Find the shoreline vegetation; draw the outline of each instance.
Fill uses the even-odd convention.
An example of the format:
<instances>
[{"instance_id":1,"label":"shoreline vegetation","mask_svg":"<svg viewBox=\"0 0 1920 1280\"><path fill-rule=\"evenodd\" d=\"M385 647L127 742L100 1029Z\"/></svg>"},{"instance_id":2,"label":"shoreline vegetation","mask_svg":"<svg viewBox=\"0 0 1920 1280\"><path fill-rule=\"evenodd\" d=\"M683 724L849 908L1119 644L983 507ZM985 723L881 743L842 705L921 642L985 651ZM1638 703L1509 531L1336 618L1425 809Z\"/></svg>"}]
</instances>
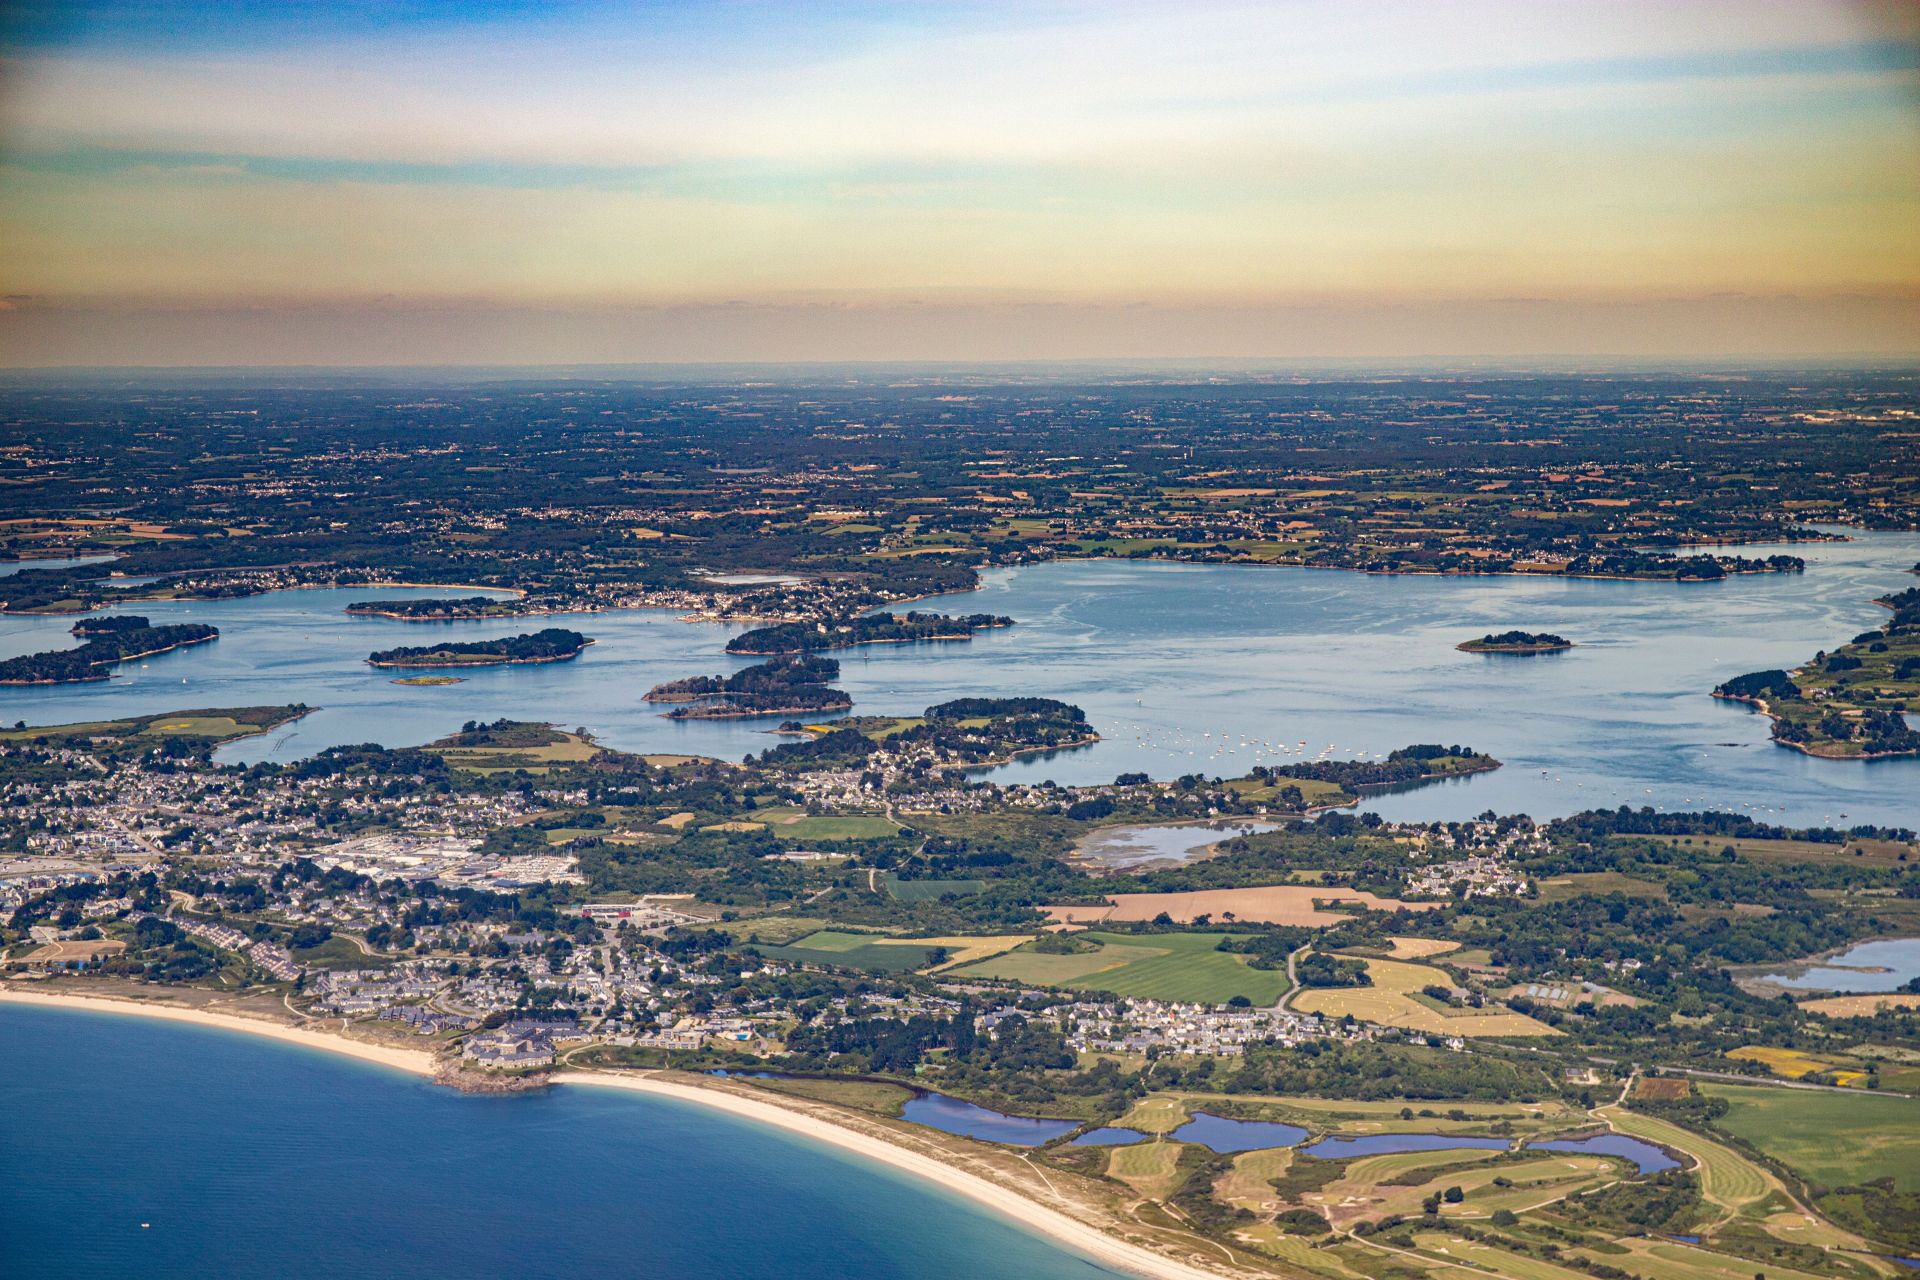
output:
<instances>
[{"instance_id":1,"label":"shoreline vegetation","mask_svg":"<svg viewBox=\"0 0 1920 1280\"><path fill-rule=\"evenodd\" d=\"M150 625L148 618L131 614L79 621L70 630L83 643L75 649L45 651L0 661L0 685L20 686L109 681L112 666L215 640L220 636L217 628L203 624Z\"/></svg>"},{"instance_id":2,"label":"shoreline vegetation","mask_svg":"<svg viewBox=\"0 0 1920 1280\"><path fill-rule=\"evenodd\" d=\"M503 600L485 596L474 596L451 599L429 598L361 601L348 604L343 611L350 616L371 617L413 622L431 622L529 616L540 611L522 606L519 596L512 600Z\"/></svg>"},{"instance_id":3,"label":"shoreline vegetation","mask_svg":"<svg viewBox=\"0 0 1920 1280\"><path fill-rule=\"evenodd\" d=\"M200 739L222 744L267 733L298 720L318 708L298 703L250 707L195 709L110 720L0 729L0 745L22 743L31 745L87 743L111 736L190 739Z\"/></svg>"},{"instance_id":4,"label":"shoreline vegetation","mask_svg":"<svg viewBox=\"0 0 1920 1280\"><path fill-rule=\"evenodd\" d=\"M792 622L749 630L729 640L725 652L741 656L773 656L803 654L872 644L970 640L976 631L1014 626L1013 618L988 614L946 615L914 611L903 614L867 614L816 623Z\"/></svg>"},{"instance_id":5,"label":"shoreline vegetation","mask_svg":"<svg viewBox=\"0 0 1920 1280\"><path fill-rule=\"evenodd\" d=\"M1044 1185L1016 1188L940 1157L932 1137L909 1146L874 1123L857 1128L846 1118L800 1099L776 1101L773 1095L747 1095L737 1086L670 1076L657 1072L631 1073L565 1068L547 1078L550 1084L622 1090L710 1108L859 1155L938 1186L1098 1262L1152 1280L1218 1280L1231 1272L1196 1266L1121 1237L1058 1208L1037 1202ZM0 984L0 1003L150 1019L260 1037L274 1042L344 1056L430 1080L448 1080L436 1055L425 1050L375 1044L331 1031L238 1014L116 997L30 991Z\"/></svg>"},{"instance_id":6,"label":"shoreline vegetation","mask_svg":"<svg viewBox=\"0 0 1920 1280\"><path fill-rule=\"evenodd\" d=\"M1465 641L1455 646L1458 651L1470 653L1511 654L1527 655L1563 651L1575 647L1572 641L1553 633L1535 633L1519 630L1510 630L1502 633L1490 633L1477 639Z\"/></svg>"},{"instance_id":7,"label":"shoreline vegetation","mask_svg":"<svg viewBox=\"0 0 1920 1280\"><path fill-rule=\"evenodd\" d=\"M1026 697L998 698L976 697L955 699L927 708L916 717L859 717L818 725L790 725L809 736L766 749L757 757L760 767L795 773L828 769L865 768L877 754L926 749L941 756L950 768L973 770L995 767L1023 755L1075 749L1101 740L1081 708L1055 699Z\"/></svg>"},{"instance_id":8,"label":"shoreline vegetation","mask_svg":"<svg viewBox=\"0 0 1920 1280\"><path fill-rule=\"evenodd\" d=\"M664 714L671 719L727 719L842 711L853 705L851 695L829 686L841 672L836 660L805 655L777 657L727 675L689 677L656 685L644 695L645 702L683 704Z\"/></svg>"},{"instance_id":9,"label":"shoreline vegetation","mask_svg":"<svg viewBox=\"0 0 1920 1280\"><path fill-rule=\"evenodd\" d=\"M580 633L560 628L548 628L538 632L490 640L395 648L373 652L365 661L376 668L437 668L550 663L572 659L594 642Z\"/></svg>"},{"instance_id":10,"label":"shoreline vegetation","mask_svg":"<svg viewBox=\"0 0 1920 1280\"><path fill-rule=\"evenodd\" d=\"M1820 759L1869 760L1920 754L1920 734L1907 721L1906 714L1920 711L1920 588L1909 588L1874 600L1894 615L1880 627L1862 633L1831 653L1822 651L1801 667L1750 672L1718 685L1711 693L1715 698L1746 703L1769 717L1772 741Z\"/></svg>"}]
</instances>

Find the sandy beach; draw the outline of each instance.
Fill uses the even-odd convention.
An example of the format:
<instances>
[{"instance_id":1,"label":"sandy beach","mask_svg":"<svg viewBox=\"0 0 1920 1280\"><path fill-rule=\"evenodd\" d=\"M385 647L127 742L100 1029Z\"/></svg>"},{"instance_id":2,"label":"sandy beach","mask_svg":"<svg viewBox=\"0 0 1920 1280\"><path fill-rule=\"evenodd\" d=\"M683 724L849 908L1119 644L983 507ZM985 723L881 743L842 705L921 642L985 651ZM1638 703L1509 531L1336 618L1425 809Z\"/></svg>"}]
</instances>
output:
<instances>
[{"instance_id":1,"label":"sandy beach","mask_svg":"<svg viewBox=\"0 0 1920 1280\"><path fill-rule=\"evenodd\" d=\"M427 1077L433 1076L434 1056L427 1051L379 1046L336 1035L265 1020L162 1004L119 999L22 990L12 986L0 986L0 1002L23 1005L122 1014L240 1032L351 1057Z\"/></svg>"},{"instance_id":2,"label":"sandy beach","mask_svg":"<svg viewBox=\"0 0 1920 1280\"><path fill-rule=\"evenodd\" d=\"M881 1162L893 1169L925 1179L1111 1267L1154 1280L1214 1280L1231 1273L1187 1264L1118 1238L1059 1211L1037 1203L1020 1192L880 1138L775 1103L649 1075L567 1070L554 1076L555 1084L616 1089L698 1104L781 1129ZM428 1077L434 1075L434 1056L426 1051L373 1045L337 1035L260 1019L132 1000L22 990L14 986L0 986L0 1003L121 1014L245 1033L299 1046L334 1053Z\"/></svg>"},{"instance_id":3,"label":"sandy beach","mask_svg":"<svg viewBox=\"0 0 1920 1280\"><path fill-rule=\"evenodd\" d=\"M1157 1280L1217 1280L1230 1273L1193 1266L1119 1239L1066 1214L1037 1203L1014 1190L966 1172L937 1159L779 1105L720 1090L705 1088L647 1076L566 1070L555 1077L558 1083L631 1090L703 1105L793 1132L867 1157L936 1183L1108 1265Z\"/></svg>"}]
</instances>

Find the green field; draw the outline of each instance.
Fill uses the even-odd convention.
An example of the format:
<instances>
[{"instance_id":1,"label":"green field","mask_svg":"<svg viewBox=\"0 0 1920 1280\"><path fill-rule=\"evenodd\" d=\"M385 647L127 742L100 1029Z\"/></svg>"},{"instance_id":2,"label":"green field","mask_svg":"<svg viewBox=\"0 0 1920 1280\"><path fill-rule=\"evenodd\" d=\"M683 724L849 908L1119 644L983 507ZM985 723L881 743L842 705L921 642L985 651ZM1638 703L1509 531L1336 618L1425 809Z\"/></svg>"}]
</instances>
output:
<instances>
[{"instance_id":1,"label":"green field","mask_svg":"<svg viewBox=\"0 0 1920 1280\"><path fill-rule=\"evenodd\" d=\"M1830 1187L1868 1182L1892 1176L1897 1191L1920 1192L1920 1101L1887 1095L1857 1097L1830 1092L1702 1083L1700 1090L1710 1097L1727 1099L1731 1110L1714 1125L1746 1141L1810 1181Z\"/></svg>"},{"instance_id":2,"label":"green field","mask_svg":"<svg viewBox=\"0 0 1920 1280\"><path fill-rule=\"evenodd\" d=\"M755 949L764 957L802 964L832 965L878 972L900 972L920 968L930 963L937 946L886 942L884 935L855 933L829 929L815 932L785 946L760 945Z\"/></svg>"},{"instance_id":3,"label":"green field","mask_svg":"<svg viewBox=\"0 0 1920 1280\"><path fill-rule=\"evenodd\" d=\"M886 839L898 834L900 828L883 815L804 816L787 822L768 824L775 835L784 841L797 842Z\"/></svg>"},{"instance_id":4,"label":"green field","mask_svg":"<svg viewBox=\"0 0 1920 1280\"><path fill-rule=\"evenodd\" d=\"M915 1095L904 1086L875 1081L805 1077L783 1077L772 1079L755 1079L747 1077L742 1082L755 1087L898 1118L905 1103Z\"/></svg>"},{"instance_id":5,"label":"green field","mask_svg":"<svg viewBox=\"0 0 1920 1280\"><path fill-rule=\"evenodd\" d=\"M1239 994L1259 1006L1271 1006L1288 987L1284 971L1252 969L1245 956L1215 950L1221 937L1240 936L1209 933L1126 935L1089 931L1075 937L1096 945L1093 950L1062 955L1045 954L1026 947L952 971L954 977L992 978L1040 986L1103 992L1148 999L1219 1004Z\"/></svg>"},{"instance_id":6,"label":"green field","mask_svg":"<svg viewBox=\"0 0 1920 1280\"><path fill-rule=\"evenodd\" d=\"M388 967L393 961L365 954L350 938L336 934L316 946L291 950L290 954L297 963L311 968L352 970Z\"/></svg>"},{"instance_id":7,"label":"green field","mask_svg":"<svg viewBox=\"0 0 1920 1280\"><path fill-rule=\"evenodd\" d=\"M800 842L882 839L896 835L900 828L884 816L875 814L811 815L793 805L761 809L740 817L739 821L761 823L784 842Z\"/></svg>"},{"instance_id":8,"label":"green field","mask_svg":"<svg viewBox=\"0 0 1920 1280\"><path fill-rule=\"evenodd\" d=\"M1667 891L1665 885L1615 872L1576 873L1543 879L1539 885L1541 901L1552 903L1586 895L1601 896L1617 893L1630 897L1666 897Z\"/></svg>"},{"instance_id":9,"label":"green field","mask_svg":"<svg viewBox=\"0 0 1920 1280\"><path fill-rule=\"evenodd\" d=\"M1353 798L1352 794L1336 783L1312 779L1281 777L1267 783L1251 778L1229 779L1224 786L1244 800L1255 803L1273 802L1284 788L1293 787L1299 790L1305 803L1312 807L1340 804Z\"/></svg>"},{"instance_id":10,"label":"green field","mask_svg":"<svg viewBox=\"0 0 1920 1280\"><path fill-rule=\"evenodd\" d=\"M98 721L18 729L0 729L0 742L46 740L51 742L66 738L128 738L137 736L210 738L223 741L260 733L301 716L306 709L292 706L264 706L227 709L198 709L111 721Z\"/></svg>"},{"instance_id":11,"label":"green field","mask_svg":"<svg viewBox=\"0 0 1920 1280\"><path fill-rule=\"evenodd\" d=\"M1711 1141L1666 1120L1615 1106L1594 1113L1607 1118L1615 1130L1686 1154L1696 1161L1704 1198L1733 1215L1760 1216L1771 1205L1783 1200L1776 1177L1730 1148Z\"/></svg>"},{"instance_id":12,"label":"green field","mask_svg":"<svg viewBox=\"0 0 1920 1280\"><path fill-rule=\"evenodd\" d=\"M889 896L901 902L917 902L937 900L946 895L972 896L984 891L985 881L974 879L930 880L902 880L894 872L887 872L884 878L884 885Z\"/></svg>"}]
</instances>

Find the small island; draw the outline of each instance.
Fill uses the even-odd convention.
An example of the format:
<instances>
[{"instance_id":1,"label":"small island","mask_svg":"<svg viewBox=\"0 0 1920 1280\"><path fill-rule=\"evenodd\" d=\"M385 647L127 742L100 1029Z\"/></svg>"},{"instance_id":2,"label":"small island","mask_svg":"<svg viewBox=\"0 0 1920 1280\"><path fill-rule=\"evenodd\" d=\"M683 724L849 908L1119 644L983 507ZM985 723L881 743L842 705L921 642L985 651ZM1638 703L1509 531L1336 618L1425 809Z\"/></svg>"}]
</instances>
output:
<instances>
[{"instance_id":1,"label":"small island","mask_svg":"<svg viewBox=\"0 0 1920 1280\"><path fill-rule=\"evenodd\" d=\"M663 683L648 691L644 700L656 703L686 703L665 714L670 719L721 719L841 711L852 705L852 697L843 691L828 686L839 676L839 664L835 660L808 656L787 656L751 666L727 676L699 676Z\"/></svg>"},{"instance_id":2,"label":"small island","mask_svg":"<svg viewBox=\"0 0 1920 1280\"><path fill-rule=\"evenodd\" d=\"M37 653L0 661L0 685L32 685L105 681L110 678L112 665L218 639L219 632L214 626L199 624L152 626L146 616L126 615L86 619L74 625L71 633L85 641L78 648Z\"/></svg>"},{"instance_id":3,"label":"small island","mask_svg":"<svg viewBox=\"0 0 1920 1280\"><path fill-rule=\"evenodd\" d=\"M1010 617L982 614L955 616L911 611L905 615L867 614L818 623L784 623L747 631L729 641L726 651L738 655L768 656L814 652L872 644L944 640L968 640L977 630L1002 628L1014 625Z\"/></svg>"},{"instance_id":4,"label":"small island","mask_svg":"<svg viewBox=\"0 0 1920 1280\"><path fill-rule=\"evenodd\" d=\"M1326 760L1279 766L1255 766L1247 777L1278 789L1275 797L1298 808L1295 797L1283 796L1288 782L1304 781L1333 785L1351 797L1371 790L1400 788L1501 769L1502 761L1463 745L1415 744L1392 751L1384 760ZM1320 800L1318 804L1351 802Z\"/></svg>"},{"instance_id":5,"label":"small island","mask_svg":"<svg viewBox=\"0 0 1920 1280\"><path fill-rule=\"evenodd\" d=\"M758 766L782 773L865 768L876 754L894 758L912 752L942 768L973 769L1003 764L1024 755L1073 749L1100 741L1081 708L1055 699L1036 697L962 697L927 708L917 716L869 716L798 728L807 737L767 749L758 756Z\"/></svg>"},{"instance_id":6,"label":"small island","mask_svg":"<svg viewBox=\"0 0 1920 1280\"><path fill-rule=\"evenodd\" d=\"M437 687L453 685L464 682L464 677L445 675L431 675L396 678L390 682L397 685L425 687Z\"/></svg>"},{"instance_id":7,"label":"small island","mask_svg":"<svg viewBox=\"0 0 1920 1280\"><path fill-rule=\"evenodd\" d=\"M351 616L374 617L406 621L443 621L468 620L521 615L524 611L515 600L484 596L475 596L451 599L416 599L360 601L348 604L343 611Z\"/></svg>"},{"instance_id":8,"label":"small island","mask_svg":"<svg viewBox=\"0 0 1920 1280\"><path fill-rule=\"evenodd\" d=\"M548 628L538 632L491 640L396 648L374 652L365 660L372 666L384 668L424 668L549 663L572 659L594 641L577 632L559 628Z\"/></svg>"},{"instance_id":9,"label":"small island","mask_svg":"<svg viewBox=\"0 0 1920 1280\"><path fill-rule=\"evenodd\" d=\"M1573 642L1554 633L1535 633L1518 630L1510 630L1499 634L1491 633L1455 646L1458 651L1474 653L1509 654L1534 654L1562 651L1574 647Z\"/></svg>"}]
</instances>

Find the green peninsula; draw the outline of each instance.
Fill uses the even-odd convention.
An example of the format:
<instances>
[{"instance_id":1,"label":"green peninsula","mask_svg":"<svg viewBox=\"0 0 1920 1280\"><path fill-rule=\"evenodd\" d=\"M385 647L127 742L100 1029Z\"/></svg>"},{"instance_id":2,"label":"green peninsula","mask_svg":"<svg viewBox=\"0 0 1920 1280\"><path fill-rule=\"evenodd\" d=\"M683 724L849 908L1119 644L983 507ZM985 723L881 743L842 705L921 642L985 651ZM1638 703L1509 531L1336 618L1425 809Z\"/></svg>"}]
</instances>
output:
<instances>
[{"instance_id":1,"label":"green peninsula","mask_svg":"<svg viewBox=\"0 0 1920 1280\"><path fill-rule=\"evenodd\" d=\"M839 665L835 660L808 656L777 657L726 676L696 676L657 685L644 696L652 703L685 703L666 714L673 719L717 719L842 710L852 705L851 695L828 686L839 676Z\"/></svg>"},{"instance_id":2,"label":"green peninsula","mask_svg":"<svg viewBox=\"0 0 1920 1280\"><path fill-rule=\"evenodd\" d=\"M1801 668L1747 673L1716 686L1712 696L1749 703L1771 718L1773 741L1814 756L1832 759L1865 759L1920 754L1920 734L1908 724L1906 713L1920 711L1920 588L1909 588L1876 600L1894 614L1883 626L1863 633L1831 653L1821 652Z\"/></svg>"},{"instance_id":3,"label":"green peninsula","mask_svg":"<svg viewBox=\"0 0 1920 1280\"><path fill-rule=\"evenodd\" d=\"M405 621L444 621L519 616L525 613L517 599L481 595L450 599L414 599L358 601L346 605L344 612L353 616L376 617Z\"/></svg>"},{"instance_id":4,"label":"green peninsula","mask_svg":"<svg viewBox=\"0 0 1920 1280\"><path fill-rule=\"evenodd\" d=\"M216 627L202 624L151 626L145 617L124 615L89 619L76 623L71 632L85 642L75 649L46 651L0 661L0 685L34 685L104 681L112 677L109 668L116 664L219 638Z\"/></svg>"},{"instance_id":5,"label":"green peninsula","mask_svg":"<svg viewBox=\"0 0 1920 1280\"><path fill-rule=\"evenodd\" d=\"M943 640L967 640L978 630L1013 626L1013 618L986 614L955 616L911 611L905 615L867 614L816 623L786 623L750 630L735 637L725 646L729 653L760 656L814 652L872 644Z\"/></svg>"}]
</instances>

